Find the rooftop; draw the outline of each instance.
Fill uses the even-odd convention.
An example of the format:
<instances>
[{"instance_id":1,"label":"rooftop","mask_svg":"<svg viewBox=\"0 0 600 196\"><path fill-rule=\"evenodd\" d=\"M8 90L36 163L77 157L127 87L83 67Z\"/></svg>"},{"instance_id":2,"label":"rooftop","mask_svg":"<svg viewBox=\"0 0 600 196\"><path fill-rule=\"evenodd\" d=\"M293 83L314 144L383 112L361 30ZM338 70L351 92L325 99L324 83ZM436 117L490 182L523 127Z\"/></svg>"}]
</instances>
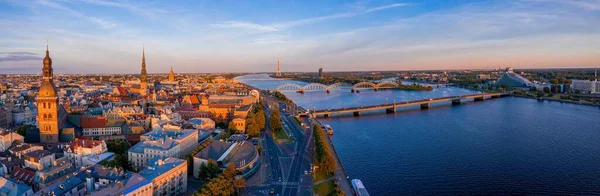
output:
<instances>
[{"instance_id":1,"label":"rooftop","mask_svg":"<svg viewBox=\"0 0 600 196\"><path fill-rule=\"evenodd\" d=\"M147 179L154 179L162 174L163 174L180 165L186 163L186 161L182 159L174 158L168 157L170 158L163 159L156 157L154 159L150 160L148 165L146 169L141 170L138 174L139 174Z\"/></svg>"},{"instance_id":2,"label":"rooftop","mask_svg":"<svg viewBox=\"0 0 600 196\"><path fill-rule=\"evenodd\" d=\"M29 156L37 159L43 158L41 157L47 156L53 154L52 152L45 150L37 150L28 153L24 155L24 159L27 160Z\"/></svg>"},{"instance_id":3,"label":"rooftop","mask_svg":"<svg viewBox=\"0 0 600 196\"><path fill-rule=\"evenodd\" d=\"M210 159L217 160L231 147L232 143L225 142L221 141L214 141L214 142L196 154L195 157L202 159L208 160Z\"/></svg>"}]
</instances>

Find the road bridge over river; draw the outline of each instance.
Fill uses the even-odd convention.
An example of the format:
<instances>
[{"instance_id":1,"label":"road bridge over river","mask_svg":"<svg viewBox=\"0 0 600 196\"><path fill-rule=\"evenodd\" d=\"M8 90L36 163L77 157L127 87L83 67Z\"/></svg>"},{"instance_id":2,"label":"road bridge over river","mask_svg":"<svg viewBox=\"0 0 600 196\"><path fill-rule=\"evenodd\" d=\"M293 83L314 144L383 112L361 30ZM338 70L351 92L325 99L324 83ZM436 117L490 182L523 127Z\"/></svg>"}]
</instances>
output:
<instances>
[{"instance_id":1,"label":"road bridge over river","mask_svg":"<svg viewBox=\"0 0 600 196\"><path fill-rule=\"evenodd\" d=\"M383 104L366 106L353 107L334 109L324 109L312 111L311 114L316 117L323 117L328 118L332 116L330 115L336 114L353 113L354 116L360 116L360 113L364 111L385 110L389 113L394 113L397 108L404 107L414 106L419 105L421 109L428 109L432 103L445 102L450 102L454 105L459 105L463 99L472 99L477 102L478 101L482 101L487 98L489 99L498 98L510 95L509 93L486 93L484 94L475 94L456 96L444 97L428 99L417 100L387 104Z\"/></svg>"}]
</instances>

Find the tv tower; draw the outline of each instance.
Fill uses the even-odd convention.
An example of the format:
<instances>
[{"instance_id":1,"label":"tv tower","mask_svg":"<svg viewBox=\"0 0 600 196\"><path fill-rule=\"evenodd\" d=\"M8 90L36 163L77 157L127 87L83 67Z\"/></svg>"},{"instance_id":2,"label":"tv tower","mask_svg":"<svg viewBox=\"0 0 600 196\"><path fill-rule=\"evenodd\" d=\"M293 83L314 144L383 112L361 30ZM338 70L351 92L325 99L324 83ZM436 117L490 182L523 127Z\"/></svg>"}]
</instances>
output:
<instances>
[{"instance_id":1,"label":"tv tower","mask_svg":"<svg viewBox=\"0 0 600 196\"><path fill-rule=\"evenodd\" d=\"M280 68L280 64L279 57L277 59L277 67L276 76L281 76Z\"/></svg>"}]
</instances>

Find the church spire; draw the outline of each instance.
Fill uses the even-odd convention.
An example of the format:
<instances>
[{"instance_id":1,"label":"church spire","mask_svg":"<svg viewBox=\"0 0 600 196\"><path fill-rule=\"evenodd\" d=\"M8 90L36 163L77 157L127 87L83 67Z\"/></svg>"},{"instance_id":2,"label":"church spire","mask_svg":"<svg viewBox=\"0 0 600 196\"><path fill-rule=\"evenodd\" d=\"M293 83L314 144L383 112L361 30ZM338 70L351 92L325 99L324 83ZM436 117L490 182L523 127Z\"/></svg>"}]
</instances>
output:
<instances>
[{"instance_id":1,"label":"church spire","mask_svg":"<svg viewBox=\"0 0 600 196\"><path fill-rule=\"evenodd\" d=\"M142 83L146 83L147 81L147 75L145 59L145 47L143 47L142 65L142 66L140 78L140 80Z\"/></svg>"},{"instance_id":2,"label":"church spire","mask_svg":"<svg viewBox=\"0 0 600 196\"><path fill-rule=\"evenodd\" d=\"M49 54L48 43L47 45L46 56L44 57L43 62L43 70L42 68L43 74L43 78L48 80L52 80L53 74L52 61Z\"/></svg>"},{"instance_id":3,"label":"church spire","mask_svg":"<svg viewBox=\"0 0 600 196\"><path fill-rule=\"evenodd\" d=\"M175 81L175 77L174 72L171 64L170 69L170 71L168 77L168 81L173 82Z\"/></svg>"}]
</instances>

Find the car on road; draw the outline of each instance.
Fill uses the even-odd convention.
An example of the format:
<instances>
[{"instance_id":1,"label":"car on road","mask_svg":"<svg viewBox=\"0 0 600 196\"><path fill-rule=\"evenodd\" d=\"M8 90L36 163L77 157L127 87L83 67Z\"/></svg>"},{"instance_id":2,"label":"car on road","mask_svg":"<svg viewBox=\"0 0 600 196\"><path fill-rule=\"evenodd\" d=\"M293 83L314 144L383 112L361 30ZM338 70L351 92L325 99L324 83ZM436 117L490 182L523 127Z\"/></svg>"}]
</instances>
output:
<instances>
[{"instance_id":1,"label":"car on road","mask_svg":"<svg viewBox=\"0 0 600 196\"><path fill-rule=\"evenodd\" d=\"M269 194L274 194L275 192L275 191L272 187L269 191Z\"/></svg>"},{"instance_id":2,"label":"car on road","mask_svg":"<svg viewBox=\"0 0 600 196\"><path fill-rule=\"evenodd\" d=\"M304 175L308 175L308 171L306 170L304 170Z\"/></svg>"}]
</instances>

